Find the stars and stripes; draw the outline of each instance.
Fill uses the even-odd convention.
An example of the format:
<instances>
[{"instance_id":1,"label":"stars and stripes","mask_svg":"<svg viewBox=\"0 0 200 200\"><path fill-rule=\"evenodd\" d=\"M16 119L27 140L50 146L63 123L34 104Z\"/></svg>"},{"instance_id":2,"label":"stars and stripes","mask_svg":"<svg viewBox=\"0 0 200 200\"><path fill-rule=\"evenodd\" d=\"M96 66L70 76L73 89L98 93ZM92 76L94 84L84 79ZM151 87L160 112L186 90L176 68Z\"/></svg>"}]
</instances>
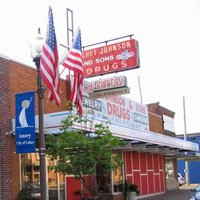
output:
<instances>
[{"instance_id":1,"label":"stars and stripes","mask_svg":"<svg viewBox=\"0 0 200 200\"><path fill-rule=\"evenodd\" d=\"M69 52L67 57L63 63L62 65L70 70L72 70L74 73L74 79L72 88L69 100L76 104L77 106L78 111L82 116L83 108L83 95L82 91L83 83L83 69L81 51L81 33L79 28L78 30L73 45Z\"/></svg>"},{"instance_id":2,"label":"stars and stripes","mask_svg":"<svg viewBox=\"0 0 200 200\"><path fill-rule=\"evenodd\" d=\"M49 20L47 30L47 37L42 49L42 54L40 64L40 72L43 79L45 83L49 89L48 99L51 101L55 101L55 102L58 106L60 103L60 81L58 63L59 58L58 57L57 43L56 38L54 25L52 9L53 8L49 7L49 14L48 18Z\"/></svg>"}]
</instances>

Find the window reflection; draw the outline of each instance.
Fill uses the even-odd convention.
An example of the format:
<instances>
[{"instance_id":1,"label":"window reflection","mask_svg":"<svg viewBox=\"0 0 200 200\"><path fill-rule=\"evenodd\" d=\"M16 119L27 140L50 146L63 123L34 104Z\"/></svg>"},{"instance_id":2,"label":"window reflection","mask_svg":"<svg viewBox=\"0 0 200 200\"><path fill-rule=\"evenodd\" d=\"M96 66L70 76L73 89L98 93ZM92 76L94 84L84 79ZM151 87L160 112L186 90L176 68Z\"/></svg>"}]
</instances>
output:
<instances>
[{"instance_id":1,"label":"window reflection","mask_svg":"<svg viewBox=\"0 0 200 200\"><path fill-rule=\"evenodd\" d=\"M39 154L37 153L30 153L26 154L21 154L21 171L22 189L26 190L30 193L35 196L40 196L40 171L39 158ZM47 159L47 165L48 175L47 173L48 181L48 186L49 200L64 200L64 196L65 192L64 191L65 187L64 180L64 175L55 173L51 170L50 171L50 166L52 166L56 164L56 163Z\"/></svg>"},{"instance_id":2,"label":"window reflection","mask_svg":"<svg viewBox=\"0 0 200 200\"><path fill-rule=\"evenodd\" d=\"M174 167L173 160L166 160L165 163L165 170L167 180L168 179L176 177L174 175Z\"/></svg>"},{"instance_id":3,"label":"window reflection","mask_svg":"<svg viewBox=\"0 0 200 200\"><path fill-rule=\"evenodd\" d=\"M105 168L102 163L102 165L97 166L97 169L98 179L100 179L100 182L99 193L107 193L118 192L123 192L123 172L122 167L118 168L113 170L111 174L103 174L103 169ZM121 160L122 158L122 153L120 152L114 152L113 155L116 156L120 157ZM112 190L112 186L113 186L113 190ZM112 175L112 179L111 177Z\"/></svg>"},{"instance_id":4,"label":"window reflection","mask_svg":"<svg viewBox=\"0 0 200 200\"><path fill-rule=\"evenodd\" d=\"M113 178L114 192L123 192L123 171L121 166L120 168L114 169L112 173ZM114 156L118 156L122 161L122 154L120 153L114 153Z\"/></svg>"}]
</instances>

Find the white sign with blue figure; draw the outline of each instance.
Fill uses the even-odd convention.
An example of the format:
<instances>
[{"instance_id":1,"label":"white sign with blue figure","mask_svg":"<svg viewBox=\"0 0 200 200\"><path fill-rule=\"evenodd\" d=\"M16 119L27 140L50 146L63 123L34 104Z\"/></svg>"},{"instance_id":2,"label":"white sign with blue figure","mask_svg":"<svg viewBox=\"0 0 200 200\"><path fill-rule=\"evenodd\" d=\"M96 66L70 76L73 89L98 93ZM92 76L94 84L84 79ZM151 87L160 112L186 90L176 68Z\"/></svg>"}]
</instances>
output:
<instances>
[{"instance_id":1,"label":"white sign with blue figure","mask_svg":"<svg viewBox=\"0 0 200 200\"><path fill-rule=\"evenodd\" d=\"M15 94L16 114L16 120L15 135L16 149L16 153L27 153L36 152L35 132L35 92L26 92L28 93L23 93Z\"/></svg>"}]
</instances>

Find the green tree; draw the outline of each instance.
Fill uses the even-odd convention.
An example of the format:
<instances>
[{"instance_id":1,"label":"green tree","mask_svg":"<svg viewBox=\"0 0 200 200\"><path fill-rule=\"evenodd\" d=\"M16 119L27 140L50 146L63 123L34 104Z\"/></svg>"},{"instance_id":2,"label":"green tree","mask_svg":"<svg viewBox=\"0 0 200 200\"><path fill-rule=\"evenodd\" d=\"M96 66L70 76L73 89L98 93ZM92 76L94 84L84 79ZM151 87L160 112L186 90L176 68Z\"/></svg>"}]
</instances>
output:
<instances>
[{"instance_id":1,"label":"green tree","mask_svg":"<svg viewBox=\"0 0 200 200\"><path fill-rule=\"evenodd\" d=\"M123 161L117 156L113 156L112 149L126 144L120 140L120 138L113 136L109 129L110 123L104 118L102 124L95 124L95 131L92 133L86 130L74 129L74 124L79 125L80 128L82 124L92 124L91 120L82 118L78 113L74 115L73 114L69 115L66 120L61 122L65 125L61 129L62 133L56 136L54 135L50 135L47 140L48 147L47 154L51 160L57 160L57 165L52 167L53 172L61 172L65 174L71 174L75 176L75 179L78 179L85 186L88 191L92 193L93 199L97 199L98 195L98 191L100 184L102 178L104 174L109 174L114 169L121 167ZM89 175L92 181L92 185L91 186L85 177L85 175ZM98 166L101 166L101 170L97 170ZM96 173L100 171L100 175Z\"/></svg>"}]
</instances>

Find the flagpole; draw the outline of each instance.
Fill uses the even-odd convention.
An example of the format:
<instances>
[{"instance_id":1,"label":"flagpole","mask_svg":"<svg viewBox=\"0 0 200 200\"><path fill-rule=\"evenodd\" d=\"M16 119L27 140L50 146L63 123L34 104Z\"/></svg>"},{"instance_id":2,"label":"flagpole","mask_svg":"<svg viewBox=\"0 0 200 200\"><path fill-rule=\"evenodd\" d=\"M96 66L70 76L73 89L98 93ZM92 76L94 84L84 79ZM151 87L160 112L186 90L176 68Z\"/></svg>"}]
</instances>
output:
<instances>
[{"instance_id":1,"label":"flagpole","mask_svg":"<svg viewBox=\"0 0 200 200\"><path fill-rule=\"evenodd\" d=\"M138 75L138 82L139 86L140 98L141 104L143 104L142 92L141 87L140 81L140 77Z\"/></svg>"},{"instance_id":2,"label":"flagpole","mask_svg":"<svg viewBox=\"0 0 200 200\"><path fill-rule=\"evenodd\" d=\"M186 118L185 103L185 98L183 95L183 105L184 119L184 140L187 141L187 131L186 122ZM188 186L190 182L189 179L189 168L188 161L185 161L185 167L186 181L186 182ZM187 155L187 152L184 153Z\"/></svg>"}]
</instances>

